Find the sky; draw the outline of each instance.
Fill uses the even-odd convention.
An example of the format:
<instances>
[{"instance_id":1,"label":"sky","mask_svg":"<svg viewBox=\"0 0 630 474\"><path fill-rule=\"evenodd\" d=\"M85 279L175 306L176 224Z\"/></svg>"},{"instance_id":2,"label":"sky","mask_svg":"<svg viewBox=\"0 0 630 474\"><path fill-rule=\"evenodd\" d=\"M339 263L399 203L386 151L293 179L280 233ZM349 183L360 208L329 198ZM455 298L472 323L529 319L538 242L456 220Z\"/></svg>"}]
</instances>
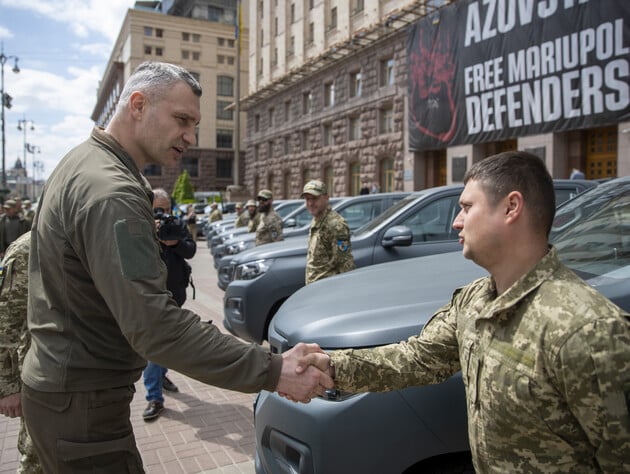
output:
<instances>
[{"instance_id":1,"label":"sky","mask_svg":"<svg viewBox=\"0 0 630 474\"><path fill-rule=\"evenodd\" d=\"M37 178L47 178L64 155L72 148L87 139L94 124L90 117L96 102L97 88L128 9L133 7L135 0L0 0L0 38L6 56L18 56L19 74L13 73L14 59L7 60L4 69L4 90L13 97L11 110L5 108L6 170L12 169L18 157L23 161L24 149L24 132L16 129L20 120L27 120L26 142L40 149L41 153L27 153L27 171L29 176L33 175L33 156L43 164L43 174L36 171Z\"/></svg>"}]
</instances>

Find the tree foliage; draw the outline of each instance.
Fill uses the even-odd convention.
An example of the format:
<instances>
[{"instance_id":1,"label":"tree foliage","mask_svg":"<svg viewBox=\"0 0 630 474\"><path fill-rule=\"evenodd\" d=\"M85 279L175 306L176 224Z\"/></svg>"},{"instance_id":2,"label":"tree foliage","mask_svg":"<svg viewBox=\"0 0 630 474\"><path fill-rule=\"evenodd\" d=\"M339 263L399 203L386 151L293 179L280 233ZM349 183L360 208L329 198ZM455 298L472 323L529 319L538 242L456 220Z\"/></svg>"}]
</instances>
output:
<instances>
[{"instance_id":1,"label":"tree foliage","mask_svg":"<svg viewBox=\"0 0 630 474\"><path fill-rule=\"evenodd\" d=\"M194 189L190 181L190 177L186 169L179 176L176 181L172 196L175 201L180 204L191 203L195 203L194 193Z\"/></svg>"}]
</instances>

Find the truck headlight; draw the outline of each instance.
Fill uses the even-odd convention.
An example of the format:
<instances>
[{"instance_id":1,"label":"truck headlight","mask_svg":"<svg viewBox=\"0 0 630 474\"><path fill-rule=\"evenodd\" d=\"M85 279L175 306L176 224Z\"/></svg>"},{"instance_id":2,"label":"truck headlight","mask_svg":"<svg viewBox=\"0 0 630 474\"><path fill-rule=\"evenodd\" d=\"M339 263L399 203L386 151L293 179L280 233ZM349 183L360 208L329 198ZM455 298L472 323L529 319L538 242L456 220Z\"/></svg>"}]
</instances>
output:
<instances>
[{"instance_id":1,"label":"truck headlight","mask_svg":"<svg viewBox=\"0 0 630 474\"><path fill-rule=\"evenodd\" d=\"M261 275L265 273L270 267L273 261L268 259L263 259L241 264L236 267L234 276L234 280L250 280L256 278Z\"/></svg>"},{"instance_id":2,"label":"truck headlight","mask_svg":"<svg viewBox=\"0 0 630 474\"><path fill-rule=\"evenodd\" d=\"M237 254L241 252L247 248L246 243L242 241L228 246L227 245L226 251L226 255L233 255Z\"/></svg>"}]
</instances>

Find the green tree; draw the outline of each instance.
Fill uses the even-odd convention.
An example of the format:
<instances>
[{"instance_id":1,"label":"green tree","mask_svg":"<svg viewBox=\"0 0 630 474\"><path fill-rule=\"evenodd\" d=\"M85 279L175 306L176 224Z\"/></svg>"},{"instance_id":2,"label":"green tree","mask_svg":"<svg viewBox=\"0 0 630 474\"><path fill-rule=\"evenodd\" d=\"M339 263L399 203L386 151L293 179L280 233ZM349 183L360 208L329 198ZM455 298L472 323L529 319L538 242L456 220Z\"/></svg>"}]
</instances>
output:
<instances>
[{"instance_id":1,"label":"green tree","mask_svg":"<svg viewBox=\"0 0 630 474\"><path fill-rule=\"evenodd\" d=\"M186 169L179 176L176 181L174 189L172 195L173 199L179 204L193 203L195 202L194 193L194 189L190 181L190 177Z\"/></svg>"}]
</instances>

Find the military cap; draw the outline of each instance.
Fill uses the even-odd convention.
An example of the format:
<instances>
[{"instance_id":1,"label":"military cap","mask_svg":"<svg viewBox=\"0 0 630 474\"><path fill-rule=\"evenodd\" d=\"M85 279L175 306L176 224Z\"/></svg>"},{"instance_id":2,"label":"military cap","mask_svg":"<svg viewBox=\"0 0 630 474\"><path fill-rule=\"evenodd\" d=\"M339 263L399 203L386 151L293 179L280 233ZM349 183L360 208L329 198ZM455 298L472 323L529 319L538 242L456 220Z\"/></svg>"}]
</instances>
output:
<instances>
[{"instance_id":1,"label":"military cap","mask_svg":"<svg viewBox=\"0 0 630 474\"><path fill-rule=\"evenodd\" d=\"M327 186L322 181L318 180L311 180L305 184L301 197L304 197L305 194L309 194L315 196L319 196L327 193Z\"/></svg>"},{"instance_id":2,"label":"military cap","mask_svg":"<svg viewBox=\"0 0 630 474\"><path fill-rule=\"evenodd\" d=\"M272 199L273 197L271 190L267 189L263 189L258 193L257 198L261 198L267 200Z\"/></svg>"},{"instance_id":3,"label":"military cap","mask_svg":"<svg viewBox=\"0 0 630 474\"><path fill-rule=\"evenodd\" d=\"M5 200L4 207L7 208L11 208L16 206L17 204L15 200L11 199L10 199L6 201Z\"/></svg>"},{"instance_id":4,"label":"military cap","mask_svg":"<svg viewBox=\"0 0 630 474\"><path fill-rule=\"evenodd\" d=\"M256 207L256 202L253 200L248 200L246 204L246 208L247 207L253 206Z\"/></svg>"},{"instance_id":5,"label":"military cap","mask_svg":"<svg viewBox=\"0 0 630 474\"><path fill-rule=\"evenodd\" d=\"M239 209L242 208L243 208L243 204L242 202L238 202L235 204L235 208Z\"/></svg>"},{"instance_id":6,"label":"military cap","mask_svg":"<svg viewBox=\"0 0 630 474\"><path fill-rule=\"evenodd\" d=\"M216 202L212 202L211 205L212 208L217 208L218 206L218 204Z\"/></svg>"},{"instance_id":7,"label":"military cap","mask_svg":"<svg viewBox=\"0 0 630 474\"><path fill-rule=\"evenodd\" d=\"M24 205L28 205L32 203L31 202L30 200L24 200L23 203Z\"/></svg>"}]
</instances>

